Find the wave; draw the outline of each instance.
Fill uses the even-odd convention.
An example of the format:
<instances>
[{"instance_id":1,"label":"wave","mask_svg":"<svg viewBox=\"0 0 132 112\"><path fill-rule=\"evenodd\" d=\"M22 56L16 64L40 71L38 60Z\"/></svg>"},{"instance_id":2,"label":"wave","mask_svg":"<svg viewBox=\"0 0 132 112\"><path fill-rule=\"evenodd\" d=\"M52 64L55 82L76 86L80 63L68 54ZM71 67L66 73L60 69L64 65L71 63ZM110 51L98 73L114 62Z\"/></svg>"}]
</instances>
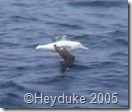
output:
<instances>
[{"instance_id":1,"label":"wave","mask_svg":"<svg viewBox=\"0 0 132 112\"><path fill-rule=\"evenodd\" d=\"M17 2L14 3L13 3L10 5L14 6L27 8L28 6L28 8L32 6L31 2L30 4L28 3L29 4L20 2L19 3Z\"/></svg>"},{"instance_id":2,"label":"wave","mask_svg":"<svg viewBox=\"0 0 132 112\"><path fill-rule=\"evenodd\" d=\"M114 53L109 56L128 56L128 53L127 53L120 51L115 53Z\"/></svg>"},{"instance_id":3,"label":"wave","mask_svg":"<svg viewBox=\"0 0 132 112\"><path fill-rule=\"evenodd\" d=\"M90 66L95 69L96 67L97 69L104 68L102 69L113 67L111 66L116 66L118 64L116 62L109 60L111 61L98 62L93 62Z\"/></svg>"},{"instance_id":4,"label":"wave","mask_svg":"<svg viewBox=\"0 0 132 112\"><path fill-rule=\"evenodd\" d=\"M39 19L35 17L26 16L18 15L13 15L15 16L10 16L10 20L14 22L19 22L23 23L28 22L34 22L39 21Z\"/></svg>"},{"instance_id":5,"label":"wave","mask_svg":"<svg viewBox=\"0 0 132 112\"><path fill-rule=\"evenodd\" d=\"M128 32L127 34L128 30L126 33L126 29L125 31L120 29L115 29L115 30L107 32L106 34L112 36L128 36Z\"/></svg>"},{"instance_id":6,"label":"wave","mask_svg":"<svg viewBox=\"0 0 132 112\"><path fill-rule=\"evenodd\" d=\"M9 89L13 88L19 90L17 91L21 90L19 91L26 90L25 87L24 87L13 81L6 81L8 82L4 81L6 82L2 81L1 80L0 87L2 89L6 89L4 88Z\"/></svg>"},{"instance_id":7,"label":"wave","mask_svg":"<svg viewBox=\"0 0 132 112\"><path fill-rule=\"evenodd\" d=\"M2 47L7 46L5 47L9 46L14 48L15 47L21 46L17 43L9 42L0 42L0 47Z\"/></svg>"},{"instance_id":8,"label":"wave","mask_svg":"<svg viewBox=\"0 0 132 112\"><path fill-rule=\"evenodd\" d=\"M104 0L106 1L102 0L96 0L98 1L94 0L92 0L88 1L90 0L80 1L79 0L74 2L73 1L68 3L68 5L78 7L90 6L91 7L102 7L106 8L113 7L123 7L127 6L126 3L127 2L119 1L108 1Z\"/></svg>"},{"instance_id":9,"label":"wave","mask_svg":"<svg viewBox=\"0 0 132 112\"><path fill-rule=\"evenodd\" d=\"M117 44L123 46L121 45L125 46L128 46L128 41L125 39L116 39L113 41Z\"/></svg>"},{"instance_id":10,"label":"wave","mask_svg":"<svg viewBox=\"0 0 132 112\"><path fill-rule=\"evenodd\" d=\"M65 23L53 22L46 22L46 24L55 25L62 27L64 27L74 29L82 29L84 28L79 25L71 23Z\"/></svg>"},{"instance_id":11,"label":"wave","mask_svg":"<svg viewBox=\"0 0 132 112\"><path fill-rule=\"evenodd\" d=\"M52 84L63 82L61 83L72 81L78 79L74 76L70 76L62 74L58 76L48 77L43 77L42 79L42 77L39 79L34 80L30 80L30 82L25 82L28 83L33 83L31 84L35 83L39 85L51 85L49 84L54 85Z\"/></svg>"},{"instance_id":12,"label":"wave","mask_svg":"<svg viewBox=\"0 0 132 112\"><path fill-rule=\"evenodd\" d=\"M78 71L83 70L87 70L91 68L92 67L84 65L74 64L72 68L72 69L76 71L80 70Z\"/></svg>"}]
</instances>

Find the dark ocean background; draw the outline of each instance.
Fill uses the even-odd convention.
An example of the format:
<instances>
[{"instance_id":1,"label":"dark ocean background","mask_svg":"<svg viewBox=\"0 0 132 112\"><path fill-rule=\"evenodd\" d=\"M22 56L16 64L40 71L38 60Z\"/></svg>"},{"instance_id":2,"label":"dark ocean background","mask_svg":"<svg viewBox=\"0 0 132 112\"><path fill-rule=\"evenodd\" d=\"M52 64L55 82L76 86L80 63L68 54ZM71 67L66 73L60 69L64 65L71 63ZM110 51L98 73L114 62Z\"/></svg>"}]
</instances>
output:
<instances>
[{"instance_id":1,"label":"dark ocean background","mask_svg":"<svg viewBox=\"0 0 132 112\"><path fill-rule=\"evenodd\" d=\"M50 108L50 104L29 104L25 103L23 98L26 93L43 93L46 95L58 96L64 93L69 96L75 93L79 96L84 96L88 99L86 104L62 104L56 103L55 108L128 108L128 0L0 0L0 107L7 108ZM68 40L79 41L85 46L89 47L89 51L80 50L72 52L72 53L76 58L74 65L67 71L63 73L61 72L62 66L62 60L56 52L40 51L36 50L35 47L40 44L48 44L55 36L68 35ZM90 104L91 99L90 94L93 93L118 93L118 104Z\"/></svg>"}]
</instances>

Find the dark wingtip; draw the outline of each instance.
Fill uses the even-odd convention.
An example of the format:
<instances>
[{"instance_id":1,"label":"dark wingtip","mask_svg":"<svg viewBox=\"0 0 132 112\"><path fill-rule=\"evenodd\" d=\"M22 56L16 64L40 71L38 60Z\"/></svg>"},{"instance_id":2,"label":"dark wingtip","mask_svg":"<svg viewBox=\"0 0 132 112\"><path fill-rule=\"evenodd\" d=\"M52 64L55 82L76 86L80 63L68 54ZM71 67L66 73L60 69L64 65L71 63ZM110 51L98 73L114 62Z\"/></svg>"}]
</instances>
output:
<instances>
[{"instance_id":1,"label":"dark wingtip","mask_svg":"<svg viewBox=\"0 0 132 112\"><path fill-rule=\"evenodd\" d=\"M55 43L54 47L57 48L57 45Z\"/></svg>"}]
</instances>

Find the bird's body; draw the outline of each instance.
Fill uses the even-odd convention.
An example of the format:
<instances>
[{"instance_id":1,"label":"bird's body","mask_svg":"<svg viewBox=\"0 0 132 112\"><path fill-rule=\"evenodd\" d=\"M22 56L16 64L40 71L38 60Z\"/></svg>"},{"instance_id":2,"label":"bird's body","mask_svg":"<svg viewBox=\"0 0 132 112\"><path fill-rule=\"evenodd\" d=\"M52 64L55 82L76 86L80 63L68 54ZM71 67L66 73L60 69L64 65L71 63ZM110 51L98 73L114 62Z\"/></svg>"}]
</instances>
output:
<instances>
[{"instance_id":1,"label":"bird's body","mask_svg":"<svg viewBox=\"0 0 132 112\"><path fill-rule=\"evenodd\" d=\"M44 45L39 45L35 48L38 49L43 50L54 51L56 52L64 59L66 67L68 67L72 65L75 59L75 58L69 51L80 49L88 50L88 48L84 46L79 42L75 41L66 40L64 36L62 36L62 40L59 36L59 38L57 37L55 42Z\"/></svg>"},{"instance_id":2,"label":"bird's body","mask_svg":"<svg viewBox=\"0 0 132 112\"><path fill-rule=\"evenodd\" d=\"M37 49L46 50L52 51L56 51L55 50L54 44L55 45L59 47L64 47L71 51L72 50L80 49L84 49L88 50L88 48L83 46L80 42L65 40L61 40L56 42L55 42L44 45L39 45L35 48Z\"/></svg>"}]
</instances>

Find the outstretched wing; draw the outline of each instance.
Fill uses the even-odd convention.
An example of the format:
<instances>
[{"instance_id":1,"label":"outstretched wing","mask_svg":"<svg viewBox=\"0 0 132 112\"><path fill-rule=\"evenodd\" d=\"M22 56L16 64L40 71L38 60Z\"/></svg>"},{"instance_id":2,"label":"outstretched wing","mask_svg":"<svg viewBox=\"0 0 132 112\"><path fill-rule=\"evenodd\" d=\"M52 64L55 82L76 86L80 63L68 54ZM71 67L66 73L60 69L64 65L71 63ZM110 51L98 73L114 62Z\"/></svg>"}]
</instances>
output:
<instances>
[{"instance_id":1,"label":"outstretched wing","mask_svg":"<svg viewBox=\"0 0 132 112\"><path fill-rule=\"evenodd\" d=\"M68 35L63 35L65 36L58 36L52 39L54 43L55 42L62 40L65 40L67 36Z\"/></svg>"},{"instance_id":2,"label":"outstretched wing","mask_svg":"<svg viewBox=\"0 0 132 112\"><path fill-rule=\"evenodd\" d=\"M66 49L68 48L63 47L59 47L56 45L54 45L55 49L64 60L66 65L67 66L71 66L73 64L75 57Z\"/></svg>"}]
</instances>

